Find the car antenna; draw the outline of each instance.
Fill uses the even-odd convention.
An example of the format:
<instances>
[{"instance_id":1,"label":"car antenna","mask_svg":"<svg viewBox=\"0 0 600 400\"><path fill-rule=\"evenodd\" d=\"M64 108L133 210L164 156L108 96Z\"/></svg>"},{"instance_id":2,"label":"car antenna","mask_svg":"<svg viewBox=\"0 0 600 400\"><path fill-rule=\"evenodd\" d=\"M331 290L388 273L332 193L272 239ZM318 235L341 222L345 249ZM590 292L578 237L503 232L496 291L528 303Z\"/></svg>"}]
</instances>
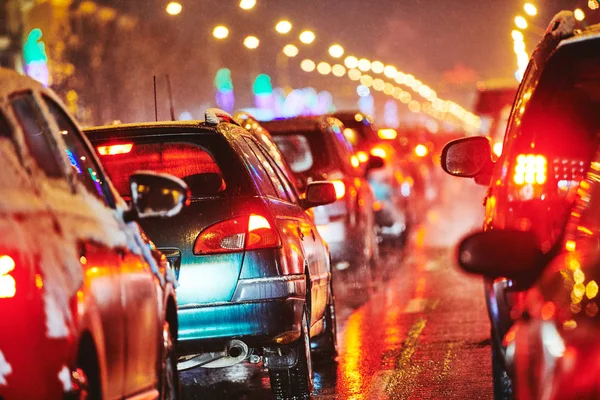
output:
<instances>
[{"instance_id":1,"label":"car antenna","mask_svg":"<svg viewBox=\"0 0 600 400\"><path fill-rule=\"evenodd\" d=\"M157 98L156 81L156 77L154 74L153 78L154 88L154 103L155 115L155 119L156 123L158 121L157 102Z\"/></svg>"},{"instance_id":2,"label":"car antenna","mask_svg":"<svg viewBox=\"0 0 600 400\"><path fill-rule=\"evenodd\" d=\"M177 120L175 118L175 113L173 101L173 97L171 87L170 75L166 73L166 78L168 91L169 99L170 112L171 120L173 121Z\"/></svg>"}]
</instances>

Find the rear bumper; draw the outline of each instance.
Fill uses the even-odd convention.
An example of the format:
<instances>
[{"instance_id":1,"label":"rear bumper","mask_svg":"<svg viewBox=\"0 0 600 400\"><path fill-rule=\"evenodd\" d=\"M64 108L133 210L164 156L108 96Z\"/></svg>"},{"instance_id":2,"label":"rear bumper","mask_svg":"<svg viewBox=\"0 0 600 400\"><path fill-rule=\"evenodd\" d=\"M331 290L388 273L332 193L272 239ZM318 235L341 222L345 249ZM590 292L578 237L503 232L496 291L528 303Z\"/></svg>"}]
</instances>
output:
<instances>
[{"instance_id":1,"label":"rear bumper","mask_svg":"<svg viewBox=\"0 0 600 400\"><path fill-rule=\"evenodd\" d=\"M180 308L178 313L179 321L179 330L178 351L179 355L185 355L197 353L211 346L218 346L233 338L241 339L250 347L259 347L279 343L284 344L293 342L300 337L302 314L305 301L304 297L290 297L284 298L245 302L195 306Z\"/></svg>"}]
</instances>

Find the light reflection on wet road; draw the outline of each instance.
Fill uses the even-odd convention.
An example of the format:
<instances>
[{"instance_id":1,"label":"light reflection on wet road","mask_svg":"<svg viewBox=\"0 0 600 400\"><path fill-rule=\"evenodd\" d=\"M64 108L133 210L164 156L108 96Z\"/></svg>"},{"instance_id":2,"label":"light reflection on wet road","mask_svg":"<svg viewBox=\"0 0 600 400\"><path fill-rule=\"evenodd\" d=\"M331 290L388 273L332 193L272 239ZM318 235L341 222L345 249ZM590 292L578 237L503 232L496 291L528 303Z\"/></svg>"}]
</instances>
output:
<instances>
[{"instance_id":1,"label":"light reflection on wet road","mask_svg":"<svg viewBox=\"0 0 600 400\"><path fill-rule=\"evenodd\" d=\"M335 284L340 332L340 355L334 365L316 365L314 399L425 399L442 398L471 399L492 397L489 329L483 295L483 287L480 280L467 277L457 271L453 259L454 250L450 243L456 242L457 233L448 231L453 220L463 220L461 235L468 227L461 212L449 215L446 207L445 212L446 223L440 223L440 211L431 211L425 224L416 229L405 256L392 252L384 257L380 267L391 271L389 280L379 280L375 291L357 290L339 279ZM245 364L218 370L206 370L198 369L186 372L182 376L184 399L271 399L268 381L268 374L259 367Z\"/></svg>"}]
</instances>

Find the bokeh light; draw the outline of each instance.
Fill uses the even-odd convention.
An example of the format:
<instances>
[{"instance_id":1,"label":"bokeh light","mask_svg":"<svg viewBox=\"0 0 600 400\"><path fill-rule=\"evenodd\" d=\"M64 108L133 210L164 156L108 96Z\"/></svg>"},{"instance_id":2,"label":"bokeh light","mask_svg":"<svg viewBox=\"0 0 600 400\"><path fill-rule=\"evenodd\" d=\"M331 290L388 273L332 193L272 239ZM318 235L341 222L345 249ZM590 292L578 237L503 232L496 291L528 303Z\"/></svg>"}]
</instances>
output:
<instances>
[{"instance_id":1,"label":"bokeh light","mask_svg":"<svg viewBox=\"0 0 600 400\"><path fill-rule=\"evenodd\" d=\"M583 10L579 8L578 7L575 11L574 9L574 16L577 21L583 21L585 18L585 14Z\"/></svg>"},{"instance_id":2,"label":"bokeh light","mask_svg":"<svg viewBox=\"0 0 600 400\"><path fill-rule=\"evenodd\" d=\"M341 77L345 75L346 73L346 69L343 65L339 64L336 64L332 66L332 73L334 76Z\"/></svg>"},{"instance_id":3,"label":"bokeh light","mask_svg":"<svg viewBox=\"0 0 600 400\"><path fill-rule=\"evenodd\" d=\"M276 24L275 29L278 33L282 34L286 34L290 32L292 28L292 25L290 21L286 20L281 20Z\"/></svg>"},{"instance_id":4,"label":"bokeh light","mask_svg":"<svg viewBox=\"0 0 600 400\"><path fill-rule=\"evenodd\" d=\"M331 71L331 65L326 62L320 62L317 66L317 70L320 74L324 75L328 75Z\"/></svg>"},{"instance_id":5,"label":"bokeh light","mask_svg":"<svg viewBox=\"0 0 600 400\"><path fill-rule=\"evenodd\" d=\"M180 14L182 10L182 6L180 3L176 2L171 2L167 4L166 8L166 12L171 15L176 15Z\"/></svg>"},{"instance_id":6,"label":"bokeh light","mask_svg":"<svg viewBox=\"0 0 600 400\"><path fill-rule=\"evenodd\" d=\"M531 16L533 16L537 15L537 9L535 5L531 3L528 3L524 4L524 9L525 13Z\"/></svg>"},{"instance_id":7,"label":"bokeh light","mask_svg":"<svg viewBox=\"0 0 600 400\"><path fill-rule=\"evenodd\" d=\"M528 26L528 24L525 18L521 16L517 16L514 21L515 21L516 26L520 29L526 29Z\"/></svg>"},{"instance_id":8,"label":"bokeh light","mask_svg":"<svg viewBox=\"0 0 600 400\"><path fill-rule=\"evenodd\" d=\"M289 45L284 46L283 51L284 54L289 57L295 57L298 55L299 51L298 47L292 44L287 44Z\"/></svg>"},{"instance_id":9,"label":"bokeh light","mask_svg":"<svg viewBox=\"0 0 600 400\"><path fill-rule=\"evenodd\" d=\"M352 69L356 68L358 65L358 59L354 56L349 56L345 58L344 63L347 68Z\"/></svg>"},{"instance_id":10,"label":"bokeh light","mask_svg":"<svg viewBox=\"0 0 600 400\"><path fill-rule=\"evenodd\" d=\"M311 72L315 70L316 66L315 62L309 59L305 59L301 62L300 66L303 71L307 72Z\"/></svg>"},{"instance_id":11,"label":"bokeh light","mask_svg":"<svg viewBox=\"0 0 600 400\"><path fill-rule=\"evenodd\" d=\"M313 32L309 30L304 30L306 31L301 32L299 36L300 41L305 44L310 44L314 41L316 37L314 33Z\"/></svg>"},{"instance_id":12,"label":"bokeh light","mask_svg":"<svg viewBox=\"0 0 600 400\"><path fill-rule=\"evenodd\" d=\"M244 10L249 10L253 8L256 4L256 0L240 0L239 7Z\"/></svg>"},{"instance_id":13,"label":"bokeh light","mask_svg":"<svg viewBox=\"0 0 600 400\"><path fill-rule=\"evenodd\" d=\"M258 38L254 36L247 36L244 40L243 45L249 49L256 49L259 45L260 42Z\"/></svg>"},{"instance_id":14,"label":"bokeh light","mask_svg":"<svg viewBox=\"0 0 600 400\"><path fill-rule=\"evenodd\" d=\"M369 71L371 67L371 62L367 59L363 58L359 60L358 65L358 69L364 72L365 72Z\"/></svg>"},{"instance_id":15,"label":"bokeh light","mask_svg":"<svg viewBox=\"0 0 600 400\"><path fill-rule=\"evenodd\" d=\"M213 36L218 39L224 39L228 37L229 33L229 31L227 27L222 25L217 25L213 30Z\"/></svg>"},{"instance_id":16,"label":"bokeh light","mask_svg":"<svg viewBox=\"0 0 600 400\"><path fill-rule=\"evenodd\" d=\"M373 73L381 74L384 70L384 68L385 68L383 63L379 61L373 61L371 65L371 69Z\"/></svg>"},{"instance_id":17,"label":"bokeh light","mask_svg":"<svg viewBox=\"0 0 600 400\"><path fill-rule=\"evenodd\" d=\"M344 53L344 49L341 45L337 44L333 44L335 45L330 46L329 50L329 54L334 58L338 58L342 57Z\"/></svg>"}]
</instances>

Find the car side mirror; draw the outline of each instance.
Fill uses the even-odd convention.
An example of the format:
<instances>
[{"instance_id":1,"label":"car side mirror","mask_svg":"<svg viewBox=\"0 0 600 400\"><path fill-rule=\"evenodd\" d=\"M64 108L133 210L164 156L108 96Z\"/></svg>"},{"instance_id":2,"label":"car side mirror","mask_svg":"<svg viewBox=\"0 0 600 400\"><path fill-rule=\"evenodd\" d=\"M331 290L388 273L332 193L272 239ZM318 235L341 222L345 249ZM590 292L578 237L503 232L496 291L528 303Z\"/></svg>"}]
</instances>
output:
<instances>
[{"instance_id":1,"label":"car side mirror","mask_svg":"<svg viewBox=\"0 0 600 400\"><path fill-rule=\"evenodd\" d=\"M477 177L481 175L489 174L491 179L491 171L493 166L492 157L492 150L490 142L487 137L479 136L470 137L453 140L445 145L441 155L441 165L444 171L451 175L461 177ZM476 180L480 183L487 184L487 183Z\"/></svg>"},{"instance_id":2,"label":"car side mirror","mask_svg":"<svg viewBox=\"0 0 600 400\"><path fill-rule=\"evenodd\" d=\"M384 159L381 157L373 155L370 155L367 162L365 167L365 171L368 173L372 170L377 169L384 167L385 163Z\"/></svg>"},{"instance_id":3,"label":"car side mirror","mask_svg":"<svg viewBox=\"0 0 600 400\"><path fill-rule=\"evenodd\" d=\"M158 173L147 171L138 171L130 176L129 180L132 199L132 208L129 214L126 218L128 220L141 219L155 217L164 218L173 216L178 214L184 206L189 205L191 196L190 190L185 182L171 175Z\"/></svg>"},{"instance_id":4,"label":"car side mirror","mask_svg":"<svg viewBox=\"0 0 600 400\"><path fill-rule=\"evenodd\" d=\"M337 199L335 188L334 184L332 182L322 181L316 181L308 184L306 190L306 195L301 204L304 209L307 209L323 205L334 203Z\"/></svg>"},{"instance_id":5,"label":"car side mirror","mask_svg":"<svg viewBox=\"0 0 600 400\"><path fill-rule=\"evenodd\" d=\"M468 273L481 275L492 278L505 277L520 281L532 281L540 272L539 268L544 265L547 258L538 246L535 234L531 231L505 230L491 230L473 234L462 240L458 247L458 263L462 270Z\"/></svg>"}]
</instances>

